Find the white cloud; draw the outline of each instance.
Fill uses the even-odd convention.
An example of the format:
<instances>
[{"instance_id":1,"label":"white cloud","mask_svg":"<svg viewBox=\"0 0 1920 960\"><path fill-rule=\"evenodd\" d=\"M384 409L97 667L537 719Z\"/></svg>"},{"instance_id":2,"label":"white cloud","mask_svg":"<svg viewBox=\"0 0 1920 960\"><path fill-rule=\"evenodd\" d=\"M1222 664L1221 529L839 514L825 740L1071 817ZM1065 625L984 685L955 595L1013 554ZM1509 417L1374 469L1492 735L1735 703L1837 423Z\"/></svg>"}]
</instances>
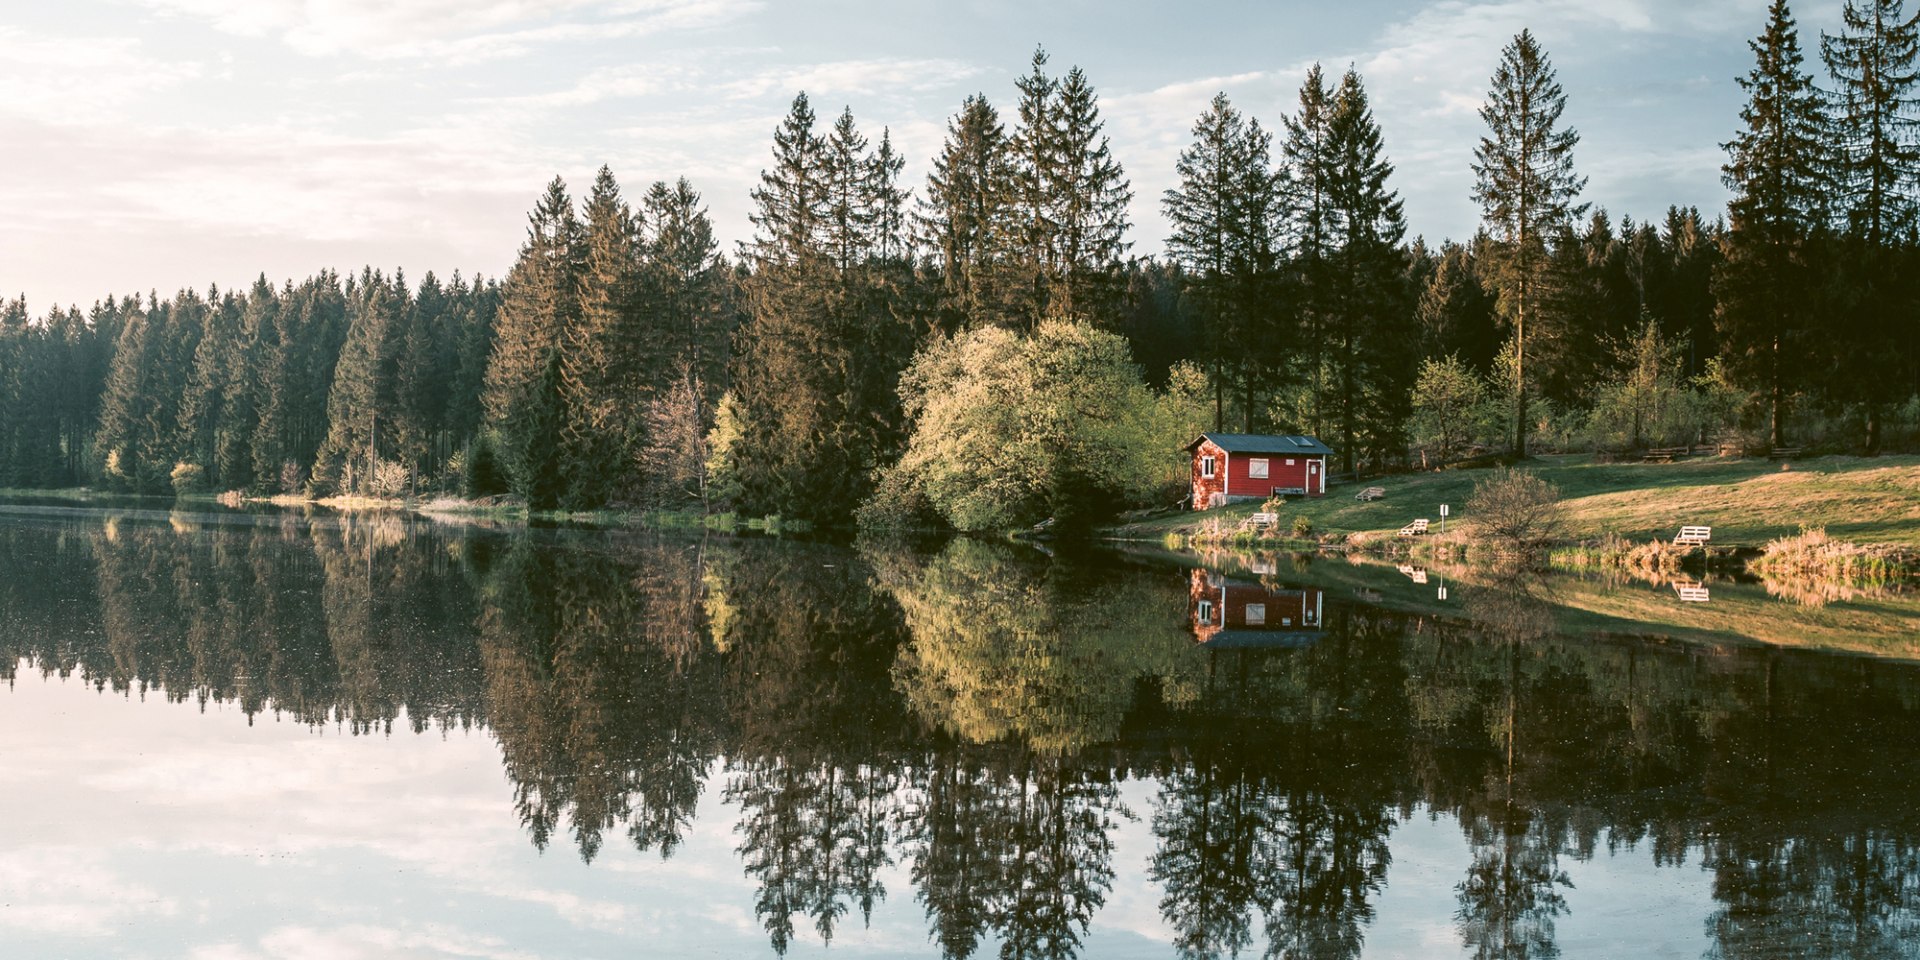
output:
<instances>
[{"instance_id":1,"label":"white cloud","mask_svg":"<svg viewBox=\"0 0 1920 960\"><path fill-rule=\"evenodd\" d=\"M121 876L107 864L105 855L100 849L59 846L31 846L0 850L0 907L0 928L32 933L96 937L111 935L115 927L140 917L173 915L179 911L179 901Z\"/></svg>"},{"instance_id":2,"label":"white cloud","mask_svg":"<svg viewBox=\"0 0 1920 960\"><path fill-rule=\"evenodd\" d=\"M716 26L762 8L762 0L410 0L339 0L317 4L304 0L138 0L160 13L204 20L222 32L243 36L276 37L301 54L316 57L349 54L375 60L423 60L447 63L467 63L519 56L552 43L630 38L672 30Z\"/></svg>"},{"instance_id":3,"label":"white cloud","mask_svg":"<svg viewBox=\"0 0 1920 960\"><path fill-rule=\"evenodd\" d=\"M0 91L0 113L33 118L42 122L64 124L103 123L123 117L130 106L151 95L174 89L205 74L204 67L196 62L168 61L148 55L141 40L121 37L65 37L34 34L0 24Z\"/></svg>"}]
</instances>

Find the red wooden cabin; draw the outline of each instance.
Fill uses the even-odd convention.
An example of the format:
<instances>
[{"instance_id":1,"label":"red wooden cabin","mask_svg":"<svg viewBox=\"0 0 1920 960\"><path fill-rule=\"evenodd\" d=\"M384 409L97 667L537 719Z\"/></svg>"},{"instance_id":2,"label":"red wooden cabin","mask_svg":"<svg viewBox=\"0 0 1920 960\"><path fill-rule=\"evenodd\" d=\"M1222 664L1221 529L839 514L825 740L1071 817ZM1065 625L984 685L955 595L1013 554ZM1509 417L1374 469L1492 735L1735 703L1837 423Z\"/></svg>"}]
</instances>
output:
<instances>
[{"instance_id":1,"label":"red wooden cabin","mask_svg":"<svg viewBox=\"0 0 1920 960\"><path fill-rule=\"evenodd\" d=\"M1192 456L1192 505L1197 511L1237 501L1264 500L1272 496L1290 494L1312 496L1324 496L1328 461L1334 452L1314 437L1205 433L1186 448Z\"/></svg>"},{"instance_id":2,"label":"red wooden cabin","mask_svg":"<svg viewBox=\"0 0 1920 960\"><path fill-rule=\"evenodd\" d=\"M1206 570L1192 570L1190 592L1191 621L1196 642L1213 648L1301 646L1319 639L1324 623L1324 595L1319 588L1271 589L1260 583L1230 579Z\"/></svg>"}]
</instances>

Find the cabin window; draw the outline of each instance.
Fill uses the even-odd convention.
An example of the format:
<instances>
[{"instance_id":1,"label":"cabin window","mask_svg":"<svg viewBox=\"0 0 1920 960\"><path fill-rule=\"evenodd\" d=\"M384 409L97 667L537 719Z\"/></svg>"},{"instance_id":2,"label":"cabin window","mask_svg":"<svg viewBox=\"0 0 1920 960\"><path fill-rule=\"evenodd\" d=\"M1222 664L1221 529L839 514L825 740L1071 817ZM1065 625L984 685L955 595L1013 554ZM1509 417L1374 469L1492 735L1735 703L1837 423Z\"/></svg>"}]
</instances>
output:
<instances>
[{"instance_id":1,"label":"cabin window","mask_svg":"<svg viewBox=\"0 0 1920 960\"><path fill-rule=\"evenodd\" d=\"M1198 620L1203 623L1211 623L1212 619L1212 602L1208 600L1200 600L1197 605L1196 615Z\"/></svg>"},{"instance_id":2,"label":"cabin window","mask_svg":"<svg viewBox=\"0 0 1920 960\"><path fill-rule=\"evenodd\" d=\"M1269 461L1263 457L1249 460L1249 477L1256 479L1269 478Z\"/></svg>"},{"instance_id":3,"label":"cabin window","mask_svg":"<svg viewBox=\"0 0 1920 960\"><path fill-rule=\"evenodd\" d=\"M1291 467L1296 465L1295 459L1289 458L1286 462L1287 466Z\"/></svg>"},{"instance_id":4,"label":"cabin window","mask_svg":"<svg viewBox=\"0 0 1920 960\"><path fill-rule=\"evenodd\" d=\"M1204 478L1214 478L1216 471L1216 458L1212 456L1205 456L1201 458L1201 476Z\"/></svg>"},{"instance_id":5,"label":"cabin window","mask_svg":"<svg viewBox=\"0 0 1920 960\"><path fill-rule=\"evenodd\" d=\"M1248 604L1245 608L1245 624L1252 626L1265 625L1265 604Z\"/></svg>"}]
</instances>

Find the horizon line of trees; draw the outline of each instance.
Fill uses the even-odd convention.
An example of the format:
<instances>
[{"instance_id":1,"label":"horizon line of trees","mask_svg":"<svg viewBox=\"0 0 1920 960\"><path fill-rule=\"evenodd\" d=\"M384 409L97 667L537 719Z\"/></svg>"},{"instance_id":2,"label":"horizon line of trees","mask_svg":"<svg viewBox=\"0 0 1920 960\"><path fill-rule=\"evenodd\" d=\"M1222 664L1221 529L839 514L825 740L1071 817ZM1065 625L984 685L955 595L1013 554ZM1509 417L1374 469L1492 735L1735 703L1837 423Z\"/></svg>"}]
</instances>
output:
<instances>
[{"instance_id":1,"label":"horizon line of trees","mask_svg":"<svg viewBox=\"0 0 1920 960\"><path fill-rule=\"evenodd\" d=\"M824 124L803 92L773 135L772 161L752 193L754 237L722 255L700 197L686 180L656 183L632 203L604 167L582 203L556 177L533 210L519 258L503 280L322 273L299 284L115 299L32 318L21 300L0 307L0 485L364 494L513 492L538 510L625 504L743 511L843 524L865 503L892 520L1031 522L1073 503L1170 503L1184 473L1170 430L1312 433L1330 440L1346 473L1427 465L1477 454L1729 441L1749 447L1815 444L1870 453L1920 443L1920 20L1898 0L1848 0L1838 33L1820 36L1827 88L1809 74L1789 5L1774 0L1742 87L1749 95L1723 171L1733 196L1724 219L1674 206L1656 226L1585 204L1565 95L1548 55L1526 30L1507 45L1492 76L1472 165L1484 228L1464 242L1412 240L1363 76L1310 69L1295 108L1271 129L1218 94L1198 119L1160 206L1171 230L1163 259L1130 255L1130 180L1108 144L1096 89L1078 66L1058 75L1037 49L1005 119L983 93L965 98L918 192L901 183L902 158L887 129L871 141L848 108Z\"/></svg>"}]
</instances>

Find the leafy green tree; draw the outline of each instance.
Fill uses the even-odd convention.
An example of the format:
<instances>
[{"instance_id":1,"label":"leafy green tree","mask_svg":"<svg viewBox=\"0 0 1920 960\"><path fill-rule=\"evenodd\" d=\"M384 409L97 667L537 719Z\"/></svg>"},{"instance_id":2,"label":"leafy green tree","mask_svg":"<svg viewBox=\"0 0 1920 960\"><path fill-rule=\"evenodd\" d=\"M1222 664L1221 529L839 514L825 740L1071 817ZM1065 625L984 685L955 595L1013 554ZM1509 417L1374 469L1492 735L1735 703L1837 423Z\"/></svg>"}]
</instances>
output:
<instances>
[{"instance_id":1,"label":"leafy green tree","mask_svg":"<svg viewBox=\"0 0 1920 960\"><path fill-rule=\"evenodd\" d=\"M1482 429L1481 416L1487 393L1483 380L1455 354L1436 360L1423 360L1413 389L1410 406L1413 414L1411 429L1413 442L1423 450L1422 463L1443 464L1458 458L1467 445L1478 437Z\"/></svg>"},{"instance_id":2,"label":"leafy green tree","mask_svg":"<svg viewBox=\"0 0 1920 960\"><path fill-rule=\"evenodd\" d=\"M895 507L923 500L947 525L967 531L1009 529L1052 516L1067 525L1067 511L1101 513L1143 501L1157 491L1155 463L1164 453L1167 437L1145 434L1155 419L1155 398L1143 383L1123 339L1085 325L1049 321L1030 338L1001 328L982 328L928 345L903 376L901 389L913 428L904 454L883 480Z\"/></svg>"},{"instance_id":3,"label":"leafy green tree","mask_svg":"<svg viewBox=\"0 0 1920 960\"><path fill-rule=\"evenodd\" d=\"M1529 379L1526 367L1531 322L1536 322L1549 285L1548 241L1579 212L1573 204L1586 182L1574 172L1572 151L1580 140L1576 130L1560 127L1567 101L1550 62L1529 31L1523 30L1503 51L1480 115L1489 130L1475 150L1475 196L1492 237L1487 251L1502 311L1512 324L1515 361L1513 454L1524 458L1527 452Z\"/></svg>"},{"instance_id":4,"label":"leafy green tree","mask_svg":"<svg viewBox=\"0 0 1920 960\"><path fill-rule=\"evenodd\" d=\"M1784 0L1773 0L1765 33L1749 44L1756 57L1755 67L1739 82L1751 99L1741 111L1742 129L1724 147L1728 154L1723 180L1734 193L1725 243L1726 258L1715 274L1719 327L1733 372L1764 397L1769 411L1771 443L1785 444L1787 410L1814 324L1813 267L1815 233L1826 220L1830 167L1825 137L1828 126L1819 94L1804 69L1796 22Z\"/></svg>"}]
</instances>

